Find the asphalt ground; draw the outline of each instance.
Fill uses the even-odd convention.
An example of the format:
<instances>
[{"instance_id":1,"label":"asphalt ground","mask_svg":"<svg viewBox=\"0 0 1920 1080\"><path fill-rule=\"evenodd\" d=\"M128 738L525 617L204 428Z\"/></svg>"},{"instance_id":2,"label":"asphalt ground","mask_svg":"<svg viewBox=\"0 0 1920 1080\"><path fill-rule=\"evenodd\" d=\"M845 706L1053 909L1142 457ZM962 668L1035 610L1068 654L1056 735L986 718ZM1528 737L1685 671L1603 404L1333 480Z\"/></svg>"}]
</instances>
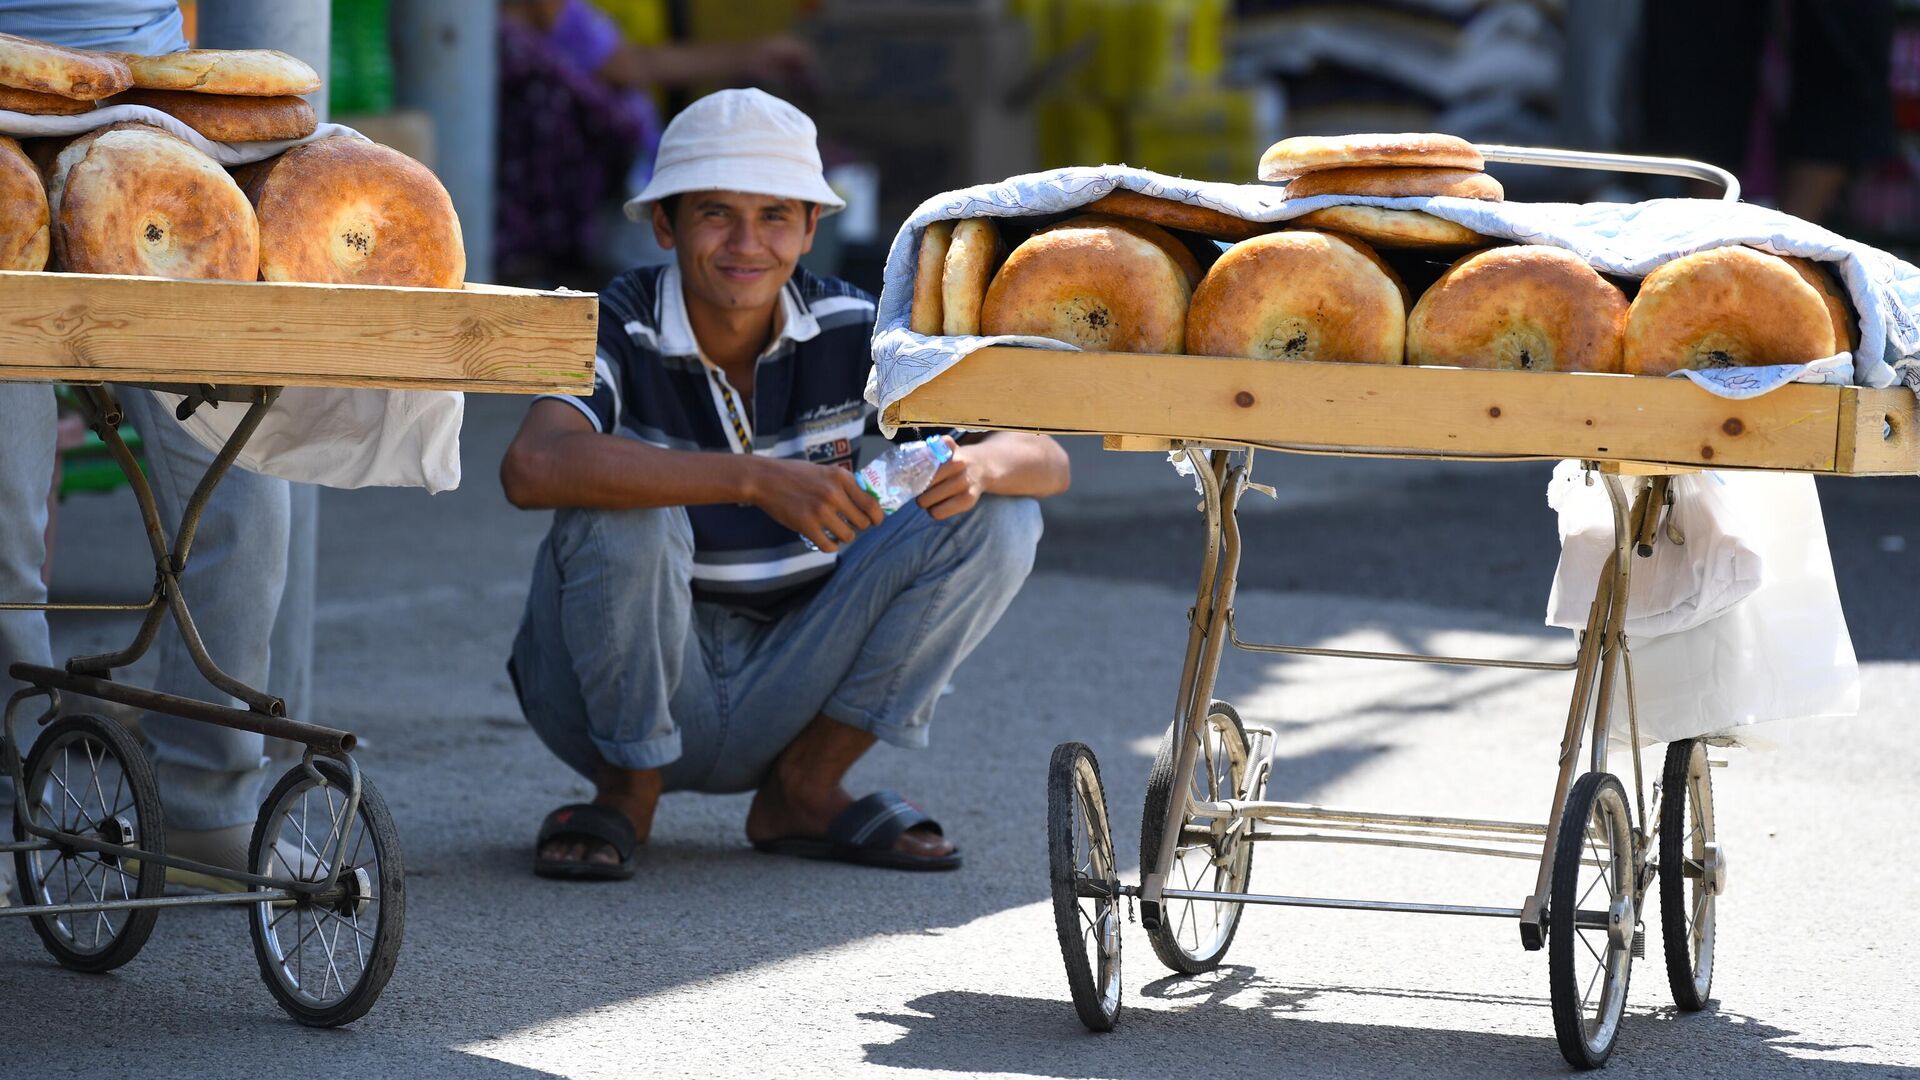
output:
<instances>
[{"instance_id":1,"label":"asphalt ground","mask_svg":"<svg viewBox=\"0 0 1920 1080\"><path fill-rule=\"evenodd\" d=\"M547 883L527 873L538 818L587 789L547 755L519 718L501 667L545 517L506 506L492 472L523 403L471 399L462 489L442 496L389 490L324 493L313 718L361 733L360 762L399 820L408 874L407 938L395 978L372 1013L347 1030L309 1031L284 1019L262 985L237 911L166 912L142 956L110 976L60 971L21 921L0 921L0 1076L527 1076L1508 1077L1564 1074L1551 1034L1545 954L1523 952L1513 924L1495 919L1251 909L1223 969L1200 979L1170 979L1137 924L1125 926L1125 1011L1116 1033L1088 1035L1071 1013L1046 895L1045 766L1054 743L1082 739L1098 753L1129 879L1147 770L1172 708L1202 532L1190 487L1156 459L1075 443L1075 491L1052 503L1036 572L998 629L958 674L927 753L876 750L854 773L855 788L897 787L939 816L969 858L958 874L916 876L756 855L741 835L747 797L670 796L634 882L593 886ZM1911 795L1920 755L1911 720L1920 692L1920 585L1907 544L1920 538L1920 486L1896 480L1823 483L1824 510L1863 676L1861 717L1790 729L1774 751L1735 751L1713 780L1732 881L1721 907L1715 1005L1700 1015L1672 1011L1656 936L1636 970L1612 1076L1920 1077L1910 968L1920 953L1920 850ZM1473 466L1290 458L1261 464L1279 499L1249 498L1241 631L1306 644L1561 659L1571 636L1539 625L1556 552L1542 465ZM1543 820L1569 681L1567 675L1230 655L1220 685L1248 721L1278 730L1271 797L1386 810ZM1252 888L1264 892L1516 906L1531 886L1532 864L1411 852L1266 844L1257 853ZM56 592L66 600L143 596L143 542L125 495L73 499L64 506ZM57 654L122 643L124 619L61 618Z\"/></svg>"}]
</instances>

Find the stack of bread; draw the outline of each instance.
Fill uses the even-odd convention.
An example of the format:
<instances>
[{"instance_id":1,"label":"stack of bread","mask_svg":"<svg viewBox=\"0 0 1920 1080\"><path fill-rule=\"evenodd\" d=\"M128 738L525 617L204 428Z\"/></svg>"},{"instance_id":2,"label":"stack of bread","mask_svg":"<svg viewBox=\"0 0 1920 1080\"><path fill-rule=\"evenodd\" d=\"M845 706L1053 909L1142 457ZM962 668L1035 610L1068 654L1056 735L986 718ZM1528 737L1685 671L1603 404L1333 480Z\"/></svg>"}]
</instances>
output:
<instances>
[{"instance_id":1,"label":"stack of bread","mask_svg":"<svg viewBox=\"0 0 1920 1080\"><path fill-rule=\"evenodd\" d=\"M69 139L35 138L26 146L0 134L0 268L209 279L289 281L460 288L466 263L460 229L450 198L430 170L395 150L351 136L323 137L230 172L195 145L157 124L122 118ZM136 105L167 114L210 141L232 144L304 140L316 133L317 115L302 95L320 89L321 81L310 65L273 50L192 50L157 56L93 53L0 34L0 111L39 116L77 116L103 105Z\"/></svg>"},{"instance_id":2,"label":"stack of bread","mask_svg":"<svg viewBox=\"0 0 1920 1080\"><path fill-rule=\"evenodd\" d=\"M1857 324L1843 288L1820 264L1734 245L1676 258L1638 282L1607 279L1578 254L1556 246L1500 243L1425 211L1352 205L1320 208L1281 224L1261 224L1192 204L1121 190L1064 219L937 222L923 232L910 328L921 334L1039 335L1097 351L1181 353L1274 359L1664 375L1678 369L1804 363L1857 347ZM1454 136L1416 133L1290 138L1269 148L1258 167L1261 180L1284 181L1288 200L1327 195L1504 199L1477 148ZM1031 229L1000 264L1005 231ZM1442 271L1433 252L1467 250ZM1414 303L1406 280L1430 282Z\"/></svg>"}]
</instances>

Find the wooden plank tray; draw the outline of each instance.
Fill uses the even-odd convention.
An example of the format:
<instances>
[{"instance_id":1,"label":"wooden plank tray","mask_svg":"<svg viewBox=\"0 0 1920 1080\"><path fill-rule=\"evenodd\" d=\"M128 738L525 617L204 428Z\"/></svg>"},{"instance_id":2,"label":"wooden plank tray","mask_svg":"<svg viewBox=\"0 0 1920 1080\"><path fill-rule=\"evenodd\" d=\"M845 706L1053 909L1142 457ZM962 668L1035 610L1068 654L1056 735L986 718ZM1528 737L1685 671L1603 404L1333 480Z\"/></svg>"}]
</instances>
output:
<instances>
[{"instance_id":1,"label":"wooden plank tray","mask_svg":"<svg viewBox=\"0 0 1920 1080\"><path fill-rule=\"evenodd\" d=\"M1469 459L1495 457L1567 458L1714 468L1747 468L1849 475L1920 474L1920 410L1911 391L1794 384L1747 401L1724 400L1680 379L1611 375L1276 361L1208 357L1050 351L991 346L969 356L888 409L888 420L903 426L950 426L1112 436L1115 448L1182 440L1355 454Z\"/></svg>"},{"instance_id":2,"label":"wooden plank tray","mask_svg":"<svg viewBox=\"0 0 1920 1080\"><path fill-rule=\"evenodd\" d=\"M471 283L461 290L252 282L196 281L76 274L0 272L0 381L128 382L434 389L505 393L585 392L591 389L599 304L594 294L542 292Z\"/></svg>"}]
</instances>

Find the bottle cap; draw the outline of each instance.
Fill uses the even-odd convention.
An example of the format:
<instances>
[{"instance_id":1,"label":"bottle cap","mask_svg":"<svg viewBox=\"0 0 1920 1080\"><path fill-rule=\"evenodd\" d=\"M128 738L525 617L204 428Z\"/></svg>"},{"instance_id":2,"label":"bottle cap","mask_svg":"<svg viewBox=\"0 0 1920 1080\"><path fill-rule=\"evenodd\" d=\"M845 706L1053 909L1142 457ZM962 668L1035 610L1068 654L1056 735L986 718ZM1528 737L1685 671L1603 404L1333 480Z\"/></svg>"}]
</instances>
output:
<instances>
[{"instance_id":1,"label":"bottle cap","mask_svg":"<svg viewBox=\"0 0 1920 1080\"><path fill-rule=\"evenodd\" d=\"M943 464L952 459L953 453L952 446L948 438L943 436L936 436L926 439L926 443L937 463Z\"/></svg>"}]
</instances>

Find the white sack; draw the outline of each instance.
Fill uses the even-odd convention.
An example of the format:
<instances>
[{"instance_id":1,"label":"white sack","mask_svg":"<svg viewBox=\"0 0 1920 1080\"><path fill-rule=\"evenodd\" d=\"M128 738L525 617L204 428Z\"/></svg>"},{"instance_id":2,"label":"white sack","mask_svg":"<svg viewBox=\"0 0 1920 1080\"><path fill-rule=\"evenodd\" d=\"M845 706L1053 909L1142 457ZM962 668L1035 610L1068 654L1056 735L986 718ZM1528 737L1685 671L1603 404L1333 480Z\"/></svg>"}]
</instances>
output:
<instances>
[{"instance_id":1,"label":"white sack","mask_svg":"<svg viewBox=\"0 0 1920 1080\"><path fill-rule=\"evenodd\" d=\"M285 388L237 459L239 465L255 472L292 481L341 488L376 486L420 486L433 493L456 488L461 480L459 437L464 409L464 395L446 391L397 391L311 387ZM223 402L216 408L204 403L182 424L195 440L217 453L248 410L245 403ZM157 397L176 408L182 397L161 392Z\"/></svg>"}]
</instances>

